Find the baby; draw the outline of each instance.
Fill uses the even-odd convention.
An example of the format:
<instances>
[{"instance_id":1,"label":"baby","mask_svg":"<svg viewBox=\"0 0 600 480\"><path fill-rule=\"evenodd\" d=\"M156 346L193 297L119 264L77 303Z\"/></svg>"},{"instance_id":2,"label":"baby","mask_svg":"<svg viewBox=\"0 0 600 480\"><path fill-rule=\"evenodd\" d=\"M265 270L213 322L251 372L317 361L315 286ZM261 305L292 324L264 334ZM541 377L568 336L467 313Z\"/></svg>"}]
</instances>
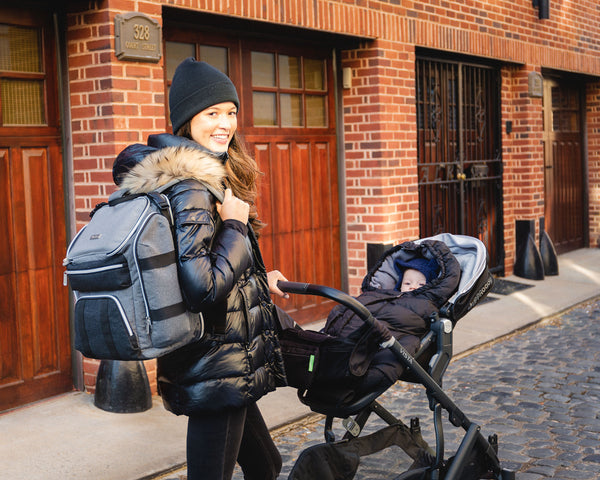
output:
<instances>
[{"instance_id":1,"label":"baby","mask_svg":"<svg viewBox=\"0 0 600 480\"><path fill-rule=\"evenodd\" d=\"M389 250L377 266L363 281L362 292L356 299L367 308L372 315L389 329L392 334L410 355L414 355L420 347L420 340L429 330L430 320L457 288L460 277L460 266L444 242L425 240L420 246L407 242ZM360 392L371 391L382 391L402 376L405 367L389 349L380 349L366 340L370 328L348 307L339 304L329 314L323 331L333 336L342 337L357 342L356 352L364 352L362 357L355 356L353 361L368 368L363 376L341 378L339 384L331 381L312 389L311 396L341 403L360 397ZM376 273L381 273L381 278L389 280L383 288L380 281L371 283ZM421 255L427 251L429 259Z\"/></svg>"},{"instance_id":2,"label":"baby","mask_svg":"<svg viewBox=\"0 0 600 480\"><path fill-rule=\"evenodd\" d=\"M407 261L403 261L397 258L394 263L394 267L399 278L395 288L401 292L405 292L412 291L423 286L436 278L439 273L439 267L435 259L429 260L421 257L417 257Z\"/></svg>"}]
</instances>

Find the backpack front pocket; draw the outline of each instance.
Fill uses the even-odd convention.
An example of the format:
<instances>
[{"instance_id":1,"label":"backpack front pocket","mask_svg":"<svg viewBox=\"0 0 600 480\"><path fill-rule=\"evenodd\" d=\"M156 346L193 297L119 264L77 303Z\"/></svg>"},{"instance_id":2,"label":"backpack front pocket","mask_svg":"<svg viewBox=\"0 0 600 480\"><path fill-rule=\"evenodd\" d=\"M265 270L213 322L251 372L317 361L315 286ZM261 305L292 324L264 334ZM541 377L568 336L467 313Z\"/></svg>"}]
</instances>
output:
<instances>
[{"instance_id":1,"label":"backpack front pocket","mask_svg":"<svg viewBox=\"0 0 600 480\"><path fill-rule=\"evenodd\" d=\"M104 291L124 289L132 285L131 277L126 258L122 254L112 258L110 262L102 261L97 261L80 263L75 266L71 264L67 265L67 269L66 274L73 290L83 292Z\"/></svg>"},{"instance_id":2,"label":"backpack front pocket","mask_svg":"<svg viewBox=\"0 0 600 480\"><path fill-rule=\"evenodd\" d=\"M88 295L77 298L74 314L76 326L75 347L84 355L96 358L114 359L131 357L135 358L139 351L137 338L117 297L110 295Z\"/></svg>"}]
</instances>

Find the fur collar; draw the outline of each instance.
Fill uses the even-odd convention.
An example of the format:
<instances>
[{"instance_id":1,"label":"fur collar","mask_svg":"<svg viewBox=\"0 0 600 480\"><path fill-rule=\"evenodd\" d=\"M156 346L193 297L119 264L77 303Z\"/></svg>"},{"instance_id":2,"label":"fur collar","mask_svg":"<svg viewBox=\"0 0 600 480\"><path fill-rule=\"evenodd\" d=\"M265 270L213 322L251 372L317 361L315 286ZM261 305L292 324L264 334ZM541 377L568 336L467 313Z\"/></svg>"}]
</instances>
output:
<instances>
[{"instance_id":1,"label":"fur collar","mask_svg":"<svg viewBox=\"0 0 600 480\"><path fill-rule=\"evenodd\" d=\"M132 168L122 180L120 188L133 193L146 193L154 190L174 180L195 179L204 182L219 191L223 191L223 180L226 175L225 168L221 161L210 154L201 150L184 146L169 146L158 150L148 155L139 163Z\"/></svg>"}]
</instances>

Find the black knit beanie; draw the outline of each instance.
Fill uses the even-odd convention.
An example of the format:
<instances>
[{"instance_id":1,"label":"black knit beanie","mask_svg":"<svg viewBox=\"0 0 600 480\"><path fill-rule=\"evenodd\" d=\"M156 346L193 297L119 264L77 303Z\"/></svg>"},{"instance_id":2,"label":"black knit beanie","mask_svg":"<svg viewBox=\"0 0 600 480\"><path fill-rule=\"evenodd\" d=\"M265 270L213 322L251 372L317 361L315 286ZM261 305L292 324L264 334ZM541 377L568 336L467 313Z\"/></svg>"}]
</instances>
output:
<instances>
[{"instance_id":1,"label":"black knit beanie","mask_svg":"<svg viewBox=\"0 0 600 480\"><path fill-rule=\"evenodd\" d=\"M405 261L398 258L394 262L394 266L399 278L395 287L398 291L401 289L403 274L406 269L413 269L422 273L426 279L426 283L430 282L438 276L440 269L436 259L428 259L420 257L418 257Z\"/></svg>"},{"instance_id":2,"label":"black knit beanie","mask_svg":"<svg viewBox=\"0 0 600 480\"><path fill-rule=\"evenodd\" d=\"M196 61L192 56L179 64L175 71L169 93L169 100L170 116L174 134L182 125L203 110L213 105L229 101L233 102L239 110L239 100L235 87L229 78L219 70L207 63L200 61Z\"/></svg>"}]
</instances>

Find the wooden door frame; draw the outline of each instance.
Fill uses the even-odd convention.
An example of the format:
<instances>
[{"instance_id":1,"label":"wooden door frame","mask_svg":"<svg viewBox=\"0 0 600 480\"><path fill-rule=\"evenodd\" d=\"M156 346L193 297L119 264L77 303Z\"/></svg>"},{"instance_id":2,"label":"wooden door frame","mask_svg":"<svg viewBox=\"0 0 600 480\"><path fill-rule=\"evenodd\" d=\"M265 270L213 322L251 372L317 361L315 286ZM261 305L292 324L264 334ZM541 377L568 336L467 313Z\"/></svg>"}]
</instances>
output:
<instances>
[{"instance_id":1,"label":"wooden door frame","mask_svg":"<svg viewBox=\"0 0 600 480\"><path fill-rule=\"evenodd\" d=\"M325 127L311 128L310 137L329 136L337 172L336 206L339 213L339 232L334 240L339 248L339 258L334 278L339 278L336 282L338 288L346 289L348 284L347 255L347 245L345 241L346 224L344 220L344 188L343 165L340 146L343 142L338 124L340 117L340 104L339 97L341 90L338 84L342 81L337 74L339 60L335 53L335 41L327 52L323 52L322 46L311 41L309 32L307 41L281 44L282 33L265 32L263 24L260 28L260 35L255 34L258 30L249 26L254 22L246 21L247 28L239 31L223 30L215 31L214 26L207 26L203 19L212 16L195 14L199 21L190 24L189 19L182 21L173 9L169 9L168 20L165 24L164 42L170 41L219 46L229 46L231 54L229 61L229 75L236 86L240 97L245 99L245 103L252 101L252 85L249 78L244 77L243 71L248 65L247 53L253 47L260 51L304 56L311 58L311 51L316 52L317 57L327 60L327 105L328 125ZM306 138L306 133L298 133L298 127L253 127L252 109L241 105L238 127L244 139L250 144L252 139L267 138L274 133L283 137L289 137L294 142L300 138ZM289 27L290 32L296 30Z\"/></svg>"},{"instance_id":2,"label":"wooden door frame","mask_svg":"<svg viewBox=\"0 0 600 480\"><path fill-rule=\"evenodd\" d=\"M74 382L73 374L80 370L72 345L69 293L62 286L61 249L67 246L70 207L67 200L71 198L67 190L70 184L64 146L66 142L65 122L61 121L69 107L61 101L67 76L59 69L65 65L64 58L66 52L60 50L65 46L63 36L64 16L59 15L55 9L40 4L39 8L1 7L3 24L42 29L41 51L44 61L43 78L45 82L44 104L46 113L45 124L40 126L10 126L1 128L0 140L15 151L10 155L11 161L23 161L22 149L34 152L44 150L49 168L60 169L58 175L48 174L48 178L40 181L53 181L48 190L52 196L44 200L54 216L64 222L64 230L53 228L53 252L51 256L52 266L45 267L51 274L51 284L47 291L50 301L48 306L56 339L54 371L27 377L21 377L8 408L17 407L24 404L71 390ZM8 71L6 77L37 79L38 73L26 76ZM22 309L23 301L17 298L16 315ZM31 277L34 273L15 272L16 276ZM38 310L25 307L32 319Z\"/></svg>"},{"instance_id":3,"label":"wooden door frame","mask_svg":"<svg viewBox=\"0 0 600 480\"><path fill-rule=\"evenodd\" d=\"M425 215L434 214L435 208L426 208L421 195L426 190L437 198L444 196L443 185L454 186L449 198L455 198L456 208L460 208L460 216L453 217L454 222L441 225L447 231L449 226L456 233L476 235L466 223L468 208L463 199L470 198L474 202L478 197L466 197L473 194L480 181L487 181L486 201L479 203L488 208L488 213L482 217L490 224L488 230L479 228L479 232L488 232L489 243L495 247L494 251L486 244L495 257L491 259L491 270L502 275L504 271L504 242L502 190L496 186L502 179L502 139L499 122L501 109L500 100L499 66L494 63L477 62L472 59L444 55L437 52L425 51L417 55L415 64L417 92L416 100L417 112L417 163L419 175L419 212L421 236L436 234L434 225L424 225L427 232L423 232ZM489 118L486 128L494 133L494 140L486 146L485 158L473 158L468 137L473 128L465 125L467 118L466 106L472 106L464 95L468 92L465 74L476 70L490 72L489 81L495 90L486 96L486 112L496 114L496 119ZM438 128L441 139L435 147L440 152L435 154L435 162L421 163L429 155L420 149L430 136L431 124L427 124L429 107L436 102L430 102L428 77L443 80L454 79L455 93L453 97L455 110L454 129L445 124ZM445 84L438 89L441 105L451 106ZM420 71L428 66L418 62L430 62L437 66L427 71ZM441 117L433 119L442 123L448 120ZM443 201L439 200L439 206L448 206ZM440 112L449 114L443 107ZM430 178L433 167L437 169ZM436 183L440 188L434 191ZM470 206L478 206L471 202Z\"/></svg>"},{"instance_id":4,"label":"wooden door frame","mask_svg":"<svg viewBox=\"0 0 600 480\"><path fill-rule=\"evenodd\" d=\"M588 148L585 81L582 77L553 71L543 71L543 96L544 100L543 111L543 123L544 127L542 132L544 145L544 208L545 224L548 225L548 212L550 208L547 203L553 204L548 191L548 176L546 172L554 166L547 163L550 159L554 164L552 144L553 137L552 130L552 120L551 87L560 86L568 82L570 86L575 84L579 97L579 136L581 144L581 158L582 190L581 194L582 208L582 239L583 247L589 247L590 242L589 231L589 182L586 180L589 176ZM550 98L550 105L546 102Z\"/></svg>"}]
</instances>

